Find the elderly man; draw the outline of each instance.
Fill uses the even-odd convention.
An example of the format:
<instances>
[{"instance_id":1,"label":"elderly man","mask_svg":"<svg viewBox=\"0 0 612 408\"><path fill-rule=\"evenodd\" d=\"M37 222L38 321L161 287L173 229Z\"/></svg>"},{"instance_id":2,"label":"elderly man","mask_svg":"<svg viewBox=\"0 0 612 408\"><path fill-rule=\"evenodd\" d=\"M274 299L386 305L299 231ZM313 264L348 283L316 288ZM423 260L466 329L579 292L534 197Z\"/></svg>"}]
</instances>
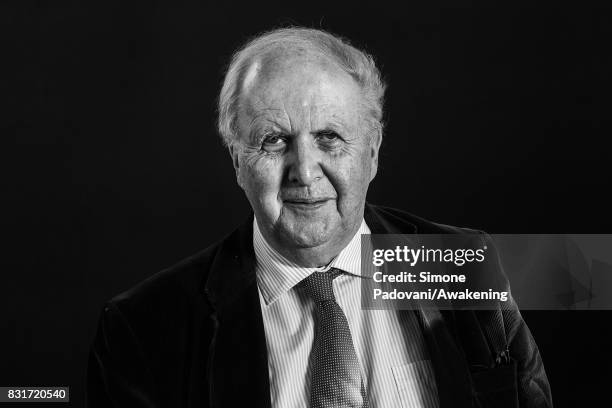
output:
<instances>
[{"instance_id":1,"label":"elderly man","mask_svg":"<svg viewBox=\"0 0 612 408\"><path fill-rule=\"evenodd\" d=\"M107 302L91 352L88 374L88 404L93 407L386 407L551 406L550 392L538 350L514 303L499 313L397 310L361 310L359 282L367 278L360 269L360 235L372 233L452 233L460 230L435 224L396 210L366 204L367 187L376 175L382 134L382 105L384 86L372 58L338 38L320 30L294 28L271 31L252 40L233 56L219 97L219 130L231 156L239 186L243 189L255 213L241 228L216 244Z\"/></svg>"}]
</instances>

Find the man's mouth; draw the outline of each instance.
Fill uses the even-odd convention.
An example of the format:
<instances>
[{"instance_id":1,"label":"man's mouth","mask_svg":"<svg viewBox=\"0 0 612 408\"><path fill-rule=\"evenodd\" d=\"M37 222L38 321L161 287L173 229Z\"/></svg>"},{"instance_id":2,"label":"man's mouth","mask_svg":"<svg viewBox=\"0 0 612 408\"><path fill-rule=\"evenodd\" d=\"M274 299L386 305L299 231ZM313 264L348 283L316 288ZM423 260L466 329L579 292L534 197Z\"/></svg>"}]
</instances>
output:
<instances>
[{"instance_id":1,"label":"man's mouth","mask_svg":"<svg viewBox=\"0 0 612 408\"><path fill-rule=\"evenodd\" d=\"M299 208L307 208L312 209L320 207L327 203L332 198L292 198L288 199L284 199L283 202L286 205Z\"/></svg>"},{"instance_id":2,"label":"man's mouth","mask_svg":"<svg viewBox=\"0 0 612 408\"><path fill-rule=\"evenodd\" d=\"M283 200L286 202L295 203L312 204L317 203L324 202L328 200L328 198L314 198L310 199L289 199Z\"/></svg>"}]
</instances>

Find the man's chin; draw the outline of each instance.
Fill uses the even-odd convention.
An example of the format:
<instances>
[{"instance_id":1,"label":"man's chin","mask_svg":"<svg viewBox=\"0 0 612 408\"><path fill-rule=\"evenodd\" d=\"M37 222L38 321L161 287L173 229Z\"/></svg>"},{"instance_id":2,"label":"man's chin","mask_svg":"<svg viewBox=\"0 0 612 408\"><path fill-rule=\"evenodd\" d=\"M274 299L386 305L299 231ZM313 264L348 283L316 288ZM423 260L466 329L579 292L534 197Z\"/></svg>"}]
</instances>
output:
<instances>
[{"instance_id":1,"label":"man's chin","mask_svg":"<svg viewBox=\"0 0 612 408\"><path fill-rule=\"evenodd\" d=\"M323 245L330 240L331 236L329 225L322 222L314 222L310 223L296 223L289 225L283 225L279 226L278 233L283 243L288 247L292 246L298 248L313 248Z\"/></svg>"}]
</instances>

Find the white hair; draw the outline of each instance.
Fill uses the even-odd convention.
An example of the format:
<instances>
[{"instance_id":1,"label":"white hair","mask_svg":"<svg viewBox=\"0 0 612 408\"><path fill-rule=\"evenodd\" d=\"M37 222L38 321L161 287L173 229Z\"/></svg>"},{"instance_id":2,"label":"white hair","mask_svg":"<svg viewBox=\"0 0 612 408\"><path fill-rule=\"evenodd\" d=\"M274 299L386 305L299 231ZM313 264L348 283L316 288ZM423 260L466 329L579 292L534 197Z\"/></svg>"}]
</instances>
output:
<instances>
[{"instance_id":1,"label":"white hair","mask_svg":"<svg viewBox=\"0 0 612 408\"><path fill-rule=\"evenodd\" d=\"M372 57L366 53L350 45L348 41L322 30L306 28L295 27L276 29L259 35L246 43L234 54L228 67L218 101L218 130L225 145L230 145L237 140L237 112L243 83L254 63L259 67L271 59L289 55L310 55L322 58L335 64L352 77L361 88L366 112L365 119L369 125L370 130L382 136L383 101L385 85Z\"/></svg>"}]
</instances>

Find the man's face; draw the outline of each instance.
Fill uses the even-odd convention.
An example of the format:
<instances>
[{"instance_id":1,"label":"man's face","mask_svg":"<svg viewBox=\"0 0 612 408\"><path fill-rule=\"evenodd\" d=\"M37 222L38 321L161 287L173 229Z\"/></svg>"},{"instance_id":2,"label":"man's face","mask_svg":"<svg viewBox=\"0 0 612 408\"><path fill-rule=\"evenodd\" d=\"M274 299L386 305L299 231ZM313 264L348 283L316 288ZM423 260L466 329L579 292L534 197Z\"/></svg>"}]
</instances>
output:
<instances>
[{"instance_id":1,"label":"man's face","mask_svg":"<svg viewBox=\"0 0 612 408\"><path fill-rule=\"evenodd\" d=\"M297 58L276 64L273 68L263 69L255 63L247 73L242 92L238 118L239 140L231 149L239 185L243 188L254 211L263 235L272 245L283 253L306 249L339 251L353 236L361 222L368 185L376 173L380 137L368 133L363 118L362 95L358 85L350 76L334 66Z\"/></svg>"}]
</instances>

